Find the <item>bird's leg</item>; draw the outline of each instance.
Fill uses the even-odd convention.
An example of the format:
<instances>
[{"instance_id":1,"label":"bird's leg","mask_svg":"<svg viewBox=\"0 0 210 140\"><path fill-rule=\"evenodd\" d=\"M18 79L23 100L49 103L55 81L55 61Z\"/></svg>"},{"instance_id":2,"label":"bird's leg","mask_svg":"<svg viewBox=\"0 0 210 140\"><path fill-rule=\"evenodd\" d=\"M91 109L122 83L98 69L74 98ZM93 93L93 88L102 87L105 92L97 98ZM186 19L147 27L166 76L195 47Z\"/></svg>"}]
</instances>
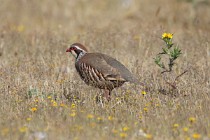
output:
<instances>
[{"instance_id":1,"label":"bird's leg","mask_svg":"<svg viewBox=\"0 0 210 140\"><path fill-rule=\"evenodd\" d=\"M105 89L103 96L104 97L106 98L108 102L111 101L111 91L107 89Z\"/></svg>"}]
</instances>

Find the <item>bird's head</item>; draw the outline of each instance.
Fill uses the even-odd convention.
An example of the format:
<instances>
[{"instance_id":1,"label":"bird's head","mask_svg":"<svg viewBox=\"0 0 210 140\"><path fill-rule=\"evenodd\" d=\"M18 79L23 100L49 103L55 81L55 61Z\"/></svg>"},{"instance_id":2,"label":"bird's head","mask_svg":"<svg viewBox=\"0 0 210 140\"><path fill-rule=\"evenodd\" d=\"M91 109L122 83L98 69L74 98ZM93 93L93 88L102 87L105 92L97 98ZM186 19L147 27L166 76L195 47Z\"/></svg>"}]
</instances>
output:
<instances>
[{"instance_id":1,"label":"bird's head","mask_svg":"<svg viewBox=\"0 0 210 140\"><path fill-rule=\"evenodd\" d=\"M76 59L80 54L84 54L87 53L87 49L81 44L79 43L75 43L71 45L70 48L67 49L66 52L69 52L75 56Z\"/></svg>"}]
</instances>

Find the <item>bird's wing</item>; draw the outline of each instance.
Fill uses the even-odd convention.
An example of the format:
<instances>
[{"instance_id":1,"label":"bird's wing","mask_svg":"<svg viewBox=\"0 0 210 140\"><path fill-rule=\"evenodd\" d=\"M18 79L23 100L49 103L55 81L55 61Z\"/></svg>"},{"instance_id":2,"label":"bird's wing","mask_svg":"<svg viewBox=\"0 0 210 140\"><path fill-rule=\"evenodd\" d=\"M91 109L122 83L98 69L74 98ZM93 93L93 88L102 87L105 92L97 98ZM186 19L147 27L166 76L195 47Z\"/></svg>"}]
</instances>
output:
<instances>
[{"instance_id":1,"label":"bird's wing","mask_svg":"<svg viewBox=\"0 0 210 140\"><path fill-rule=\"evenodd\" d=\"M117 69L121 76L122 77L127 81L134 83L138 83L138 82L137 78L133 76L133 74L121 63L115 59L109 56L105 55L103 55L103 56L108 64L109 65L116 69Z\"/></svg>"},{"instance_id":2,"label":"bird's wing","mask_svg":"<svg viewBox=\"0 0 210 140\"><path fill-rule=\"evenodd\" d=\"M127 81L121 74L121 72L115 67L114 67L108 63L107 62L107 61L103 54L95 53L87 53L89 54L82 57L80 62L82 62L86 64L88 66L96 70L102 74L105 79L112 81Z\"/></svg>"}]
</instances>

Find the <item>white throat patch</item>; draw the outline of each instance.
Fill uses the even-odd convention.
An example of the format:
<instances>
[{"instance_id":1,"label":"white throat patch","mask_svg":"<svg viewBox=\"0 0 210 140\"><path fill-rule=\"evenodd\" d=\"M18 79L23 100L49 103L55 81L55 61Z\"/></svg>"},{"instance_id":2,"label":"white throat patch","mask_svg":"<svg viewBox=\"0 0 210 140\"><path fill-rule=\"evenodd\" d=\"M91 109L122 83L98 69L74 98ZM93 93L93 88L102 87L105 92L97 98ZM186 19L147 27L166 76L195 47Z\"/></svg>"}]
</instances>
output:
<instances>
[{"instance_id":1,"label":"white throat patch","mask_svg":"<svg viewBox=\"0 0 210 140\"><path fill-rule=\"evenodd\" d=\"M85 51L84 51L80 53L76 59L76 62L80 60L86 53Z\"/></svg>"}]
</instances>

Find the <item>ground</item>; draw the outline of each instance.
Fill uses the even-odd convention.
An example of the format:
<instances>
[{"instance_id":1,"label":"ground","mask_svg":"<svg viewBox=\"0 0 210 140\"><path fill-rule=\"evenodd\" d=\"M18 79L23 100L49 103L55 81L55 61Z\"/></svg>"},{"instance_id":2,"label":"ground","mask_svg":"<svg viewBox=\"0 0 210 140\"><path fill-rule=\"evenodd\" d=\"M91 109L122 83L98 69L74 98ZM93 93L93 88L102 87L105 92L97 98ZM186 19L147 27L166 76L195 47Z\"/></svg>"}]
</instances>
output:
<instances>
[{"instance_id":1,"label":"ground","mask_svg":"<svg viewBox=\"0 0 210 140\"><path fill-rule=\"evenodd\" d=\"M0 0L0 90L0 139L5 140L14 139L25 140L32 139L45 140L63 140L72 139L76 140L89 139L127 139L131 140L140 139L171 140L210 139L210 111L209 107L210 99L210 27L210 2L206 0L145 0L109 0L105 1L67 0L54 1L48 0L6 0ZM104 91L87 86L79 77L74 66L74 57L65 52L69 45L78 41L88 47L89 52L98 52L110 55L124 64L141 82L145 83L146 88L138 85L126 84L112 91L112 102L102 104L96 103L96 96ZM173 33L173 41L182 51L182 55L177 59L172 73L161 74L161 69L154 62L154 58L161 50L164 45L160 35L165 32ZM186 70L187 72L176 80L176 90L167 82L174 82L175 77Z\"/></svg>"}]
</instances>

